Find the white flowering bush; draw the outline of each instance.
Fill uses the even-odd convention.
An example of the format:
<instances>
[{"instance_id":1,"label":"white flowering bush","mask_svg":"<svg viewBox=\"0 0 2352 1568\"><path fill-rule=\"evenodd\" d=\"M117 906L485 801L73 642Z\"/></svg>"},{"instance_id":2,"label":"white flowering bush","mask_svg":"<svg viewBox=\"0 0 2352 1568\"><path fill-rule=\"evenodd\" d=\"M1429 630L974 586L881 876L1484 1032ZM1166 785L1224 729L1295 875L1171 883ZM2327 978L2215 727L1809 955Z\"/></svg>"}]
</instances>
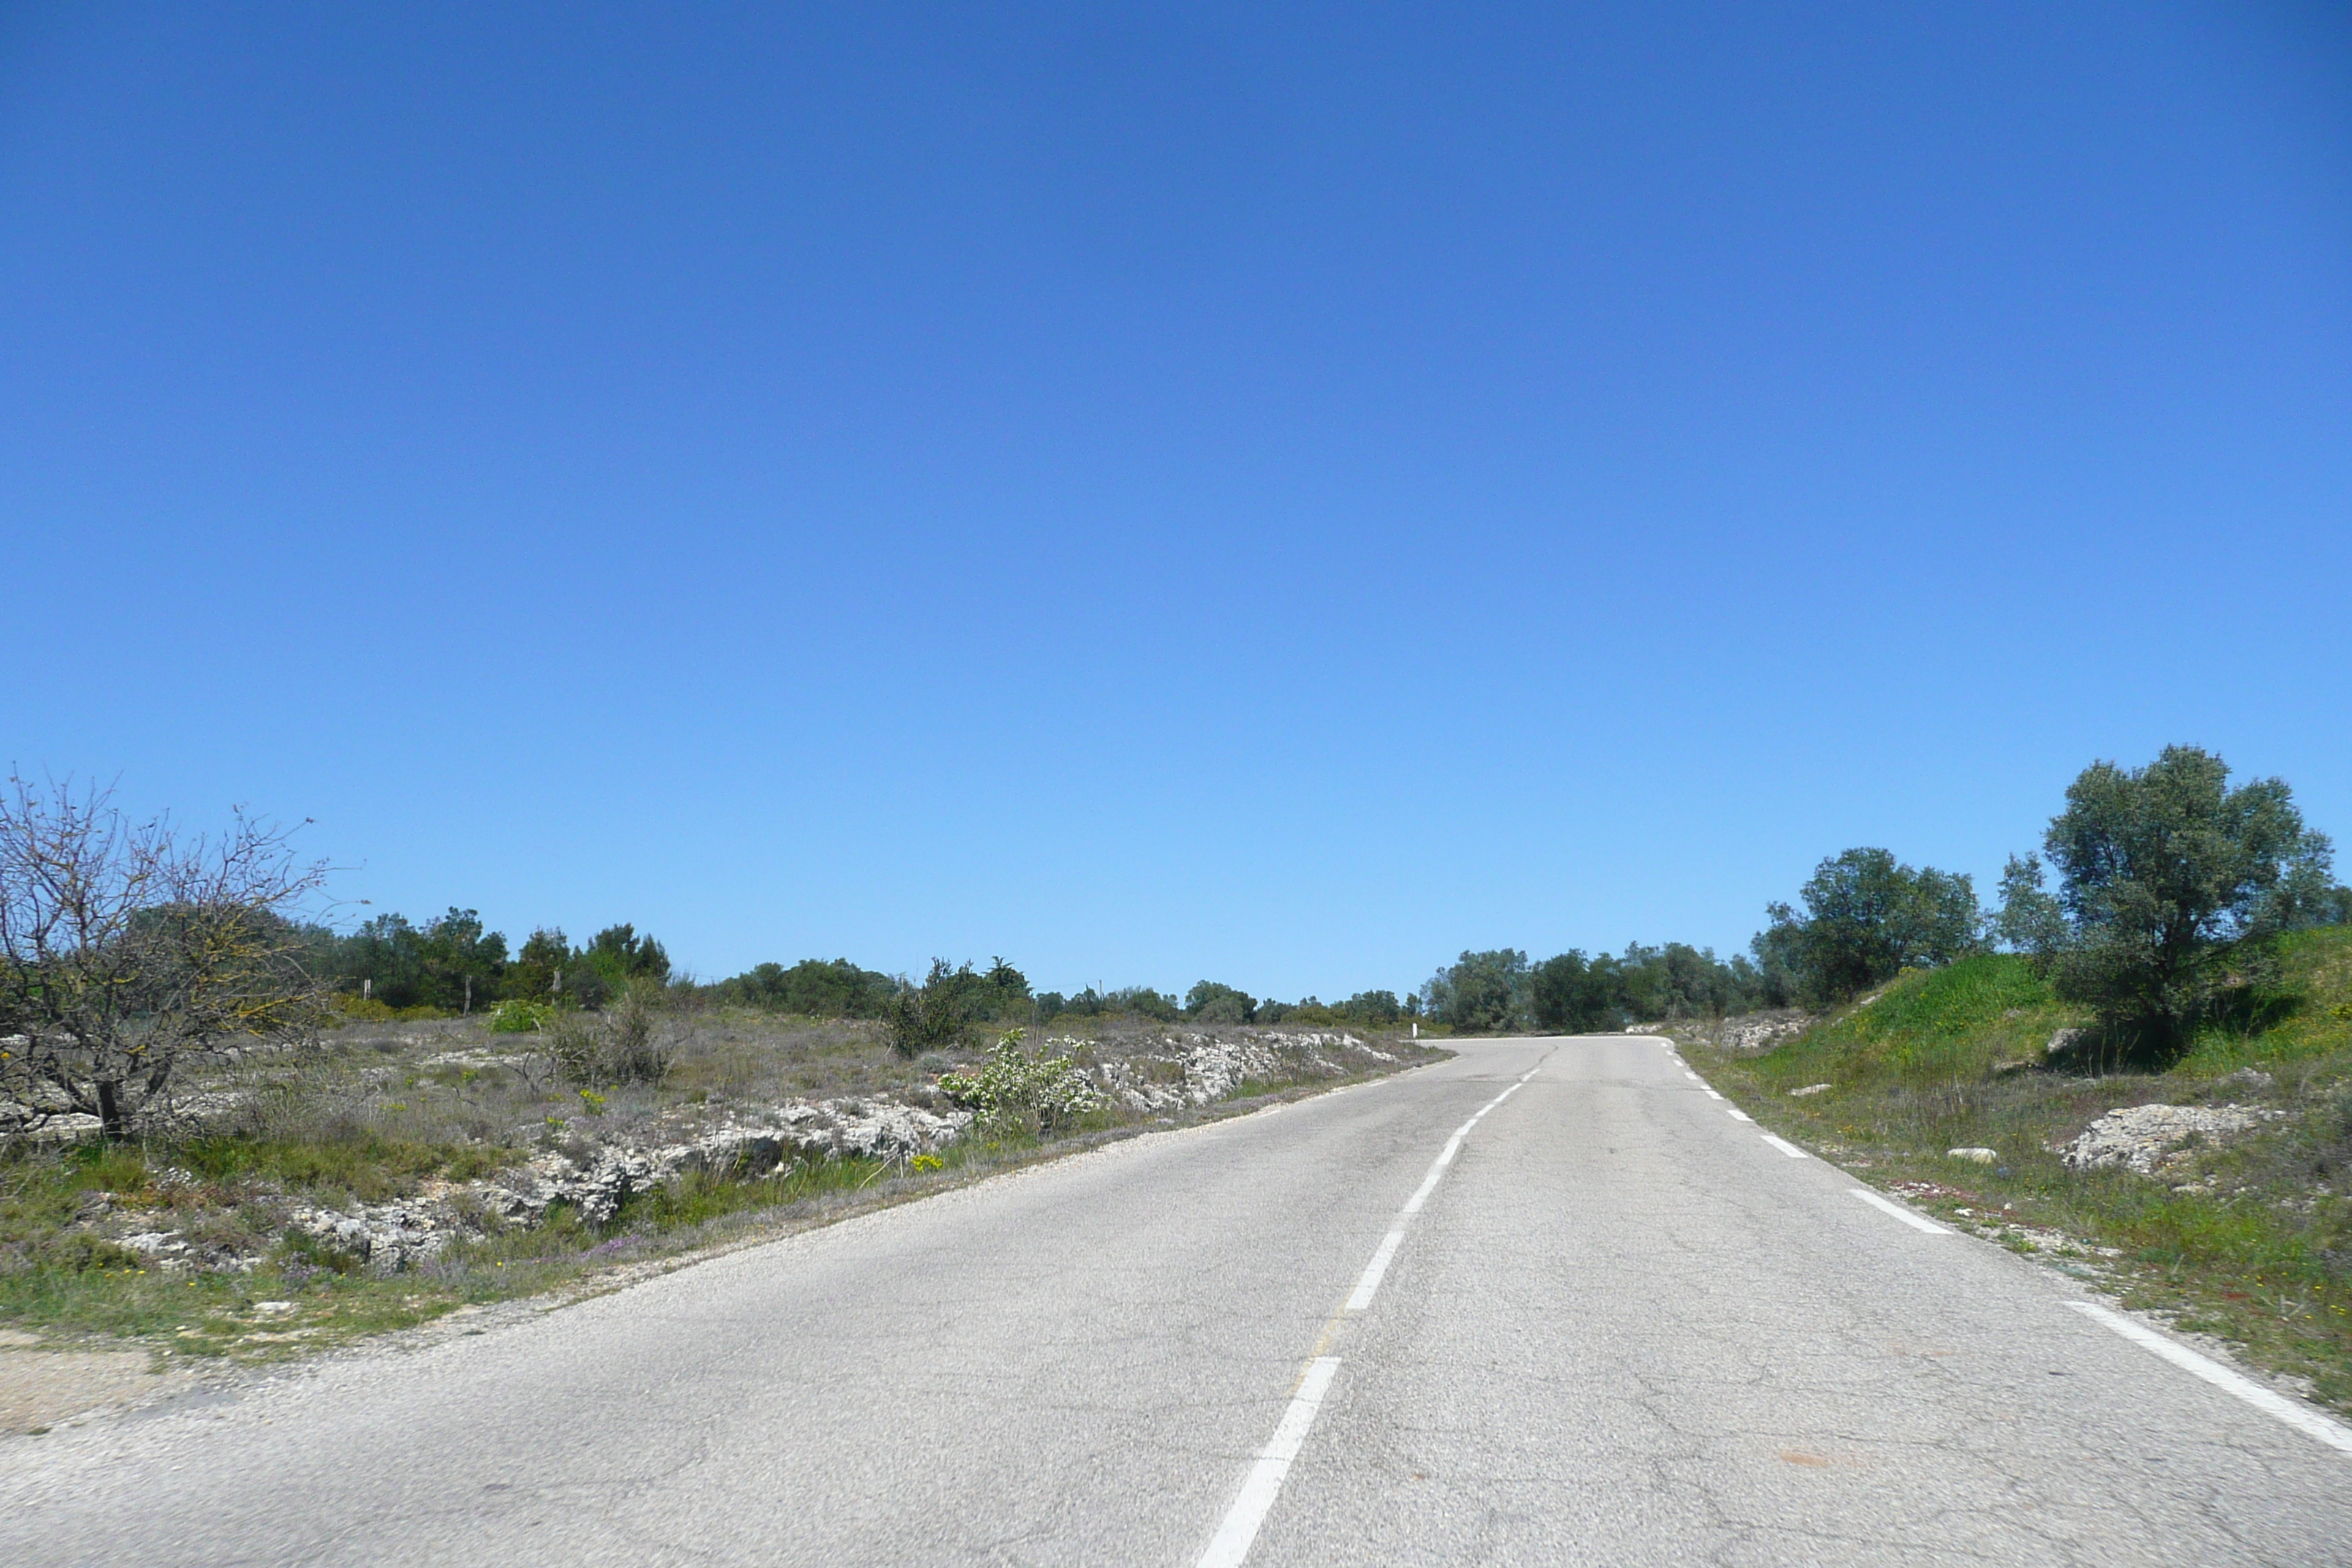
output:
<instances>
[{"instance_id":1,"label":"white flowering bush","mask_svg":"<svg viewBox=\"0 0 2352 1568\"><path fill-rule=\"evenodd\" d=\"M1101 1097L1070 1058L1027 1054L1020 1048L1024 1032L1016 1027L1002 1035L983 1065L974 1073L943 1073L937 1081L940 1092L953 1103L992 1121L1007 1118L1034 1119L1038 1131L1045 1131L1071 1117L1098 1107Z\"/></svg>"}]
</instances>

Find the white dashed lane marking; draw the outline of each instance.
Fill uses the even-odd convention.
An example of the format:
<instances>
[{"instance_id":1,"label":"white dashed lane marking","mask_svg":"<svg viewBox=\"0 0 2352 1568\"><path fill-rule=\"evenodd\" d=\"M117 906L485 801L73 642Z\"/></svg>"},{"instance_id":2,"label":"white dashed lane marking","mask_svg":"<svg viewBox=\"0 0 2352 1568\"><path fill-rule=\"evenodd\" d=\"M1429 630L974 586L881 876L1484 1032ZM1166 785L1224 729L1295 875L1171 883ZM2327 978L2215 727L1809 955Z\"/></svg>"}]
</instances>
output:
<instances>
[{"instance_id":1,"label":"white dashed lane marking","mask_svg":"<svg viewBox=\"0 0 2352 1568\"><path fill-rule=\"evenodd\" d=\"M1852 1195L1894 1217L1906 1226L1926 1233L1942 1235L1952 1234L1948 1228L1936 1224L1904 1206L1878 1194L1862 1189L1851 1189Z\"/></svg>"},{"instance_id":2,"label":"white dashed lane marking","mask_svg":"<svg viewBox=\"0 0 2352 1568\"><path fill-rule=\"evenodd\" d=\"M1235 1499L1198 1563L1198 1568L1241 1568L1255 1537L1312 1426L1341 1358L1322 1354L1319 1342L1274 1435L1258 1456ZM1339 1318L1369 1310L1392 1260L1404 1239L1409 1220L1422 1209L1476 1123L1514 1094L1540 1070L1540 1062L1477 1110L1451 1135L1383 1237L1323 1340L1328 1343Z\"/></svg>"}]
</instances>

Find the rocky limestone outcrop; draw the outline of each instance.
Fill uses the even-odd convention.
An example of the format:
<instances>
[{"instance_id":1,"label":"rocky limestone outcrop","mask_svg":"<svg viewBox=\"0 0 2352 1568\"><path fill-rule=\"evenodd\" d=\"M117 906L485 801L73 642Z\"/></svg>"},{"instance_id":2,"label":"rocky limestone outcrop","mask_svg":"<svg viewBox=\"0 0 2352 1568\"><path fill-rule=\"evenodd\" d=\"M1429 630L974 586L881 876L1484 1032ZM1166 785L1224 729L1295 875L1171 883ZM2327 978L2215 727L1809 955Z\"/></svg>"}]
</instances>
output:
<instances>
[{"instance_id":1,"label":"rocky limestone outcrop","mask_svg":"<svg viewBox=\"0 0 2352 1568\"><path fill-rule=\"evenodd\" d=\"M1337 1078L1350 1069L1331 1056L1343 1052L1386 1063L1397 1059L1345 1032L1301 1031L1233 1039L1197 1035L1168 1039L1171 1049L1106 1061L1090 1073L1103 1091L1138 1110L1151 1113L1203 1105L1227 1097L1249 1080L1269 1081L1302 1073Z\"/></svg>"},{"instance_id":2,"label":"rocky limestone outcrop","mask_svg":"<svg viewBox=\"0 0 2352 1568\"><path fill-rule=\"evenodd\" d=\"M529 1227L542 1224L556 1204L569 1205L590 1226L608 1225L628 1198L687 1173L708 1172L740 1178L758 1177L793 1158L853 1157L892 1160L936 1152L961 1138L972 1121L970 1112L938 1114L881 1099L793 1102L775 1109L770 1121L757 1125L726 1125L687 1141L650 1147L604 1144L580 1160L558 1152L543 1152L493 1176L467 1184L429 1183L414 1198L343 1208L298 1207L289 1215L289 1226L380 1268L395 1269L434 1257L456 1237L478 1232L492 1223Z\"/></svg>"},{"instance_id":3,"label":"rocky limestone outcrop","mask_svg":"<svg viewBox=\"0 0 2352 1568\"><path fill-rule=\"evenodd\" d=\"M562 1141L486 1177L463 1183L427 1181L412 1195L380 1204L293 1204L275 1191L252 1195L269 1216L254 1236L299 1235L387 1273L429 1261L457 1240L509 1226L535 1227L563 1205L591 1226L610 1225L630 1197L691 1173L751 1180L792 1161L854 1158L899 1162L938 1152L968 1134L976 1120L971 1110L935 1110L876 1096L783 1103L761 1110L737 1110L719 1126L698 1122L702 1111L674 1111L664 1121L630 1129L585 1118L551 1125ZM1187 1108L1223 1099L1248 1081L1342 1075L1370 1061L1396 1060L1344 1031L1286 1031L1234 1039L1171 1035L1160 1053L1115 1058L1089 1070L1103 1090L1148 1113ZM158 1212L111 1214L101 1201L84 1217L83 1226L167 1268L251 1268L269 1242L193 1245ZM444 1052L432 1060L442 1066L494 1066L500 1058L486 1053ZM196 1178L173 1170L156 1176L157 1187ZM535 1124L520 1131L526 1139L546 1139L551 1130Z\"/></svg>"},{"instance_id":4,"label":"rocky limestone outcrop","mask_svg":"<svg viewBox=\"0 0 2352 1568\"><path fill-rule=\"evenodd\" d=\"M462 1227L453 1205L428 1198L341 1210L299 1206L289 1215L288 1229L304 1234L343 1254L362 1258L374 1268L389 1270L409 1266L437 1254Z\"/></svg>"},{"instance_id":5,"label":"rocky limestone outcrop","mask_svg":"<svg viewBox=\"0 0 2352 1568\"><path fill-rule=\"evenodd\" d=\"M2122 1167L2142 1175L2155 1175L2173 1162L2168 1158L2192 1139L2217 1140L2246 1132L2286 1115L2284 1111L2229 1104L2216 1107L2149 1104L2116 1110L2102 1115L2060 1152L2063 1164L2077 1170Z\"/></svg>"},{"instance_id":6,"label":"rocky limestone outcrop","mask_svg":"<svg viewBox=\"0 0 2352 1568\"><path fill-rule=\"evenodd\" d=\"M1789 1016L1760 1016L1725 1020L1717 1035L1717 1042L1722 1048L1742 1052L1760 1053L1785 1039L1803 1032L1813 1021L1810 1016L1801 1015Z\"/></svg>"}]
</instances>

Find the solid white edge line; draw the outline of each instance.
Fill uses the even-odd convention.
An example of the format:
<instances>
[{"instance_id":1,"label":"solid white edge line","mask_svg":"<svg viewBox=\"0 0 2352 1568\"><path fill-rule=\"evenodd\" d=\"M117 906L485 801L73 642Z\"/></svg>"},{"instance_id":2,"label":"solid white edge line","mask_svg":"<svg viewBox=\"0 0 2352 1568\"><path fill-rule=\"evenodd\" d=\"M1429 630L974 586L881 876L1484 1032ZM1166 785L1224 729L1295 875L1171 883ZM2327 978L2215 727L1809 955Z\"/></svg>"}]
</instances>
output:
<instances>
[{"instance_id":1,"label":"solid white edge line","mask_svg":"<svg viewBox=\"0 0 2352 1568\"><path fill-rule=\"evenodd\" d=\"M1255 1463L1239 1494L1198 1562L1199 1568L1240 1568L1284 1481L1290 1464L1300 1450L1339 1363L1338 1357L1319 1357L1310 1363L1307 1371L1274 1435Z\"/></svg>"},{"instance_id":2,"label":"solid white edge line","mask_svg":"<svg viewBox=\"0 0 2352 1568\"><path fill-rule=\"evenodd\" d=\"M1786 1141L1769 1133L1760 1134L1764 1141L1790 1157L1801 1159L1807 1157L1805 1151Z\"/></svg>"},{"instance_id":3,"label":"solid white edge line","mask_svg":"<svg viewBox=\"0 0 2352 1568\"><path fill-rule=\"evenodd\" d=\"M1352 1312L1361 1311L1369 1307L1390 1263L1403 1238L1402 1229L1392 1229L1388 1232L1360 1277L1353 1291L1346 1302L1345 1310Z\"/></svg>"},{"instance_id":4,"label":"solid white edge line","mask_svg":"<svg viewBox=\"0 0 2352 1568\"><path fill-rule=\"evenodd\" d=\"M1736 1107L1727 1107L1727 1114L1735 1120L1744 1122L1752 1122L1752 1118L1743 1111Z\"/></svg>"},{"instance_id":5,"label":"solid white edge line","mask_svg":"<svg viewBox=\"0 0 2352 1568\"><path fill-rule=\"evenodd\" d=\"M2090 1302L2070 1301L2064 1305L2089 1317L2196 1376L2213 1384L2330 1447L2352 1455L2352 1428L2263 1387L2120 1313Z\"/></svg>"},{"instance_id":6,"label":"solid white edge line","mask_svg":"<svg viewBox=\"0 0 2352 1568\"><path fill-rule=\"evenodd\" d=\"M1952 1234L1949 1229L1912 1212L1902 1205L1878 1194L1862 1189L1850 1189L1852 1195L1895 1218L1904 1224L1922 1232L1940 1235Z\"/></svg>"}]
</instances>

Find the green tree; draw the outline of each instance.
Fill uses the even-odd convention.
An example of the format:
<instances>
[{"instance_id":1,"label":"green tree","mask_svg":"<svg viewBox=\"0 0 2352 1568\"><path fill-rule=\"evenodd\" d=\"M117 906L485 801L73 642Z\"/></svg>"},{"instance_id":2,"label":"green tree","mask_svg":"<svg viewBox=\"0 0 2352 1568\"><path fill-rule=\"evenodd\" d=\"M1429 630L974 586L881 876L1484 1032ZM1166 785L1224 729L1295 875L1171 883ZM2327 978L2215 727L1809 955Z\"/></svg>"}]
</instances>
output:
<instances>
[{"instance_id":1,"label":"green tree","mask_svg":"<svg viewBox=\"0 0 2352 1568\"><path fill-rule=\"evenodd\" d=\"M1822 861L1801 891L1802 916L1784 902L1769 907L1771 928L1759 942L1759 959L1785 964L1793 973L1801 999L1816 1005L1844 1001L1910 967L1932 967L1949 963L1976 947L1980 917L1970 877L1900 864L1887 849L1853 848Z\"/></svg>"},{"instance_id":2,"label":"green tree","mask_svg":"<svg viewBox=\"0 0 2352 1568\"><path fill-rule=\"evenodd\" d=\"M340 989L368 995L394 1008L423 1005L424 970L420 935L406 919L395 911L372 917L338 944L334 975Z\"/></svg>"},{"instance_id":3,"label":"green tree","mask_svg":"<svg viewBox=\"0 0 2352 1568\"><path fill-rule=\"evenodd\" d=\"M428 1006L452 1012L465 1011L470 1001L483 1003L507 992L508 950L504 935L486 930L478 911L452 907L441 917L419 929L396 911L375 916L336 943L331 973L340 990L363 993L394 1007Z\"/></svg>"},{"instance_id":4,"label":"green tree","mask_svg":"<svg viewBox=\"0 0 2352 1568\"><path fill-rule=\"evenodd\" d=\"M803 960L788 968L774 963L762 963L719 984L719 994L728 1001L814 1017L835 1018L870 1018L879 1016L883 1006L896 989L896 982L887 974L864 969L843 957L833 961Z\"/></svg>"},{"instance_id":5,"label":"green tree","mask_svg":"<svg viewBox=\"0 0 2352 1568\"><path fill-rule=\"evenodd\" d=\"M1605 954L1598 967L1580 950L1573 949L1536 964L1529 973L1528 986L1528 1009L1534 1027L1548 1033L1578 1033L1616 1028L1623 1020L1611 983L1612 967Z\"/></svg>"},{"instance_id":6,"label":"green tree","mask_svg":"<svg viewBox=\"0 0 2352 1568\"><path fill-rule=\"evenodd\" d=\"M486 930L477 910L454 908L417 933L420 984L426 1005L455 1012L468 1011L474 999L487 1001L497 994L508 963L506 937Z\"/></svg>"},{"instance_id":7,"label":"green tree","mask_svg":"<svg viewBox=\"0 0 2352 1568\"><path fill-rule=\"evenodd\" d=\"M659 986L667 983L671 966L664 948L649 932L641 936L632 924L623 923L601 931L578 956L602 977L608 987L618 992L642 981Z\"/></svg>"},{"instance_id":8,"label":"green tree","mask_svg":"<svg viewBox=\"0 0 2352 1568\"><path fill-rule=\"evenodd\" d=\"M1463 1032L1498 1032L1519 1026L1524 1015L1525 990L1530 974L1526 952L1507 949L1484 952L1465 951L1454 964L1441 969L1423 989L1431 1011L1440 1020Z\"/></svg>"},{"instance_id":9,"label":"green tree","mask_svg":"<svg viewBox=\"0 0 2352 1568\"><path fill-rule=\"evenodd\" d=\"M1001 956L992 956L991 967L980 976L988 994L985 1005L990 1016L1002 1018L1028 1010L1033 1001L1031 987L1024 974Z\"/></svg>"},{"instance_id":10,"label":"green tree","mask_svg":"<svg viewBox=\"0 0 2352 1568\"><path fill-rule=\"evenodd\" d=\"M1172 1022L1181 1016L1179 1004L1173 996L1159 993L1150 986L1125 987L1113 992L1105 1000L1109 1010L1128 1013L1162 1022Z\"/></svg>"},{"instance_id":11,"label":"green tree","mask_svg":"<svg viewBox=\"0 0 2352 1568\"><path fill-rule=\"evenodd\" d=\"M2064 913L2058 900L2046 890L2042 863L2038 854L2009 857L2000 881L2000 903L1990 922L1992 934L2002 945L2032 960L2038 969L2046 972L2064 944L2068 934Z\"/></svg>"},{"instance_id":12,"label":"green tree","mask_svg":"<svg viewBox=\"0 0 2352 1568\"><path fill-rule=\"evenodd\" d=\"M2221 981L2215 958L2222 945L2307 922L2331 889L2331 846L2324 836L2306 829L2283 779L2258 779L2231 789L2226 763L2200 748L2175 745L2143 768L2126 770L2104 760L2086 768L2067 789L2065 811L2051 822L2043 847L2063 879L2058 900L2071 931L2053 970L2060 994L2095 1005L2108 1022L2141 1032L2160 1050L2182 1044Z\"/></svg>"},{"instance_id":13,"label":"green tree","mask_svg":"<svg viewBox=\"0 0 2352 1568\"><path fill-rule=\"evenodd\" d=\"M1186 993L1182 1009L1188 1016L1198 1022L1233 1024L1249 1023L1256 1018L1257 1000L1250 994L1232 986L1204 979L1197 983Z\"/></svg>"},{"instance_id":14,"label":"green tree","mask_svg":"<svg viewBox=\"0 0 2352 1568\"><path fill-rule=\"evenodd\" d=\"M545 1003L556 994L556 978L568 967L578 969L565 933L559 928L536 928L508 966L500 989L504 995L535 1003Z\"/></svg>"}]
</instances>

